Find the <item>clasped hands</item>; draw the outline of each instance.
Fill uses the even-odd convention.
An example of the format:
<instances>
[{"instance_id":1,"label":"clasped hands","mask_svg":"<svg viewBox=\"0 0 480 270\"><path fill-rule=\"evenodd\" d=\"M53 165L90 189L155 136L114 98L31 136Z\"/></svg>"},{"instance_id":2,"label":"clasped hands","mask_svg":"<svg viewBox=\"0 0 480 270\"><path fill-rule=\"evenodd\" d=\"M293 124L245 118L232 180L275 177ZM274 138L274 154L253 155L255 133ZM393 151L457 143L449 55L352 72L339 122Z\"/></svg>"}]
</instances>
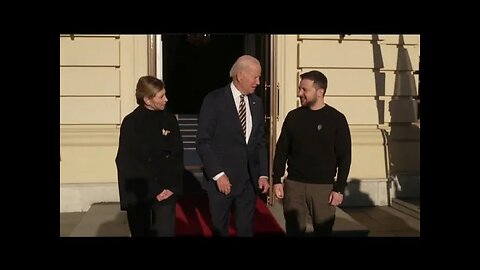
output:
<instances>
[{"instance_id":1,"label":"clasped hands","mask_svg":"<svg viewBox=\"0 0 480 270\"><path fill-rule=\"evenodd\" d=\"M167 199L172 195L173 195L173 192L168 189L164 189L163 191L156 196L157 201L160 202Z\"/></svg>"}]
</instances>

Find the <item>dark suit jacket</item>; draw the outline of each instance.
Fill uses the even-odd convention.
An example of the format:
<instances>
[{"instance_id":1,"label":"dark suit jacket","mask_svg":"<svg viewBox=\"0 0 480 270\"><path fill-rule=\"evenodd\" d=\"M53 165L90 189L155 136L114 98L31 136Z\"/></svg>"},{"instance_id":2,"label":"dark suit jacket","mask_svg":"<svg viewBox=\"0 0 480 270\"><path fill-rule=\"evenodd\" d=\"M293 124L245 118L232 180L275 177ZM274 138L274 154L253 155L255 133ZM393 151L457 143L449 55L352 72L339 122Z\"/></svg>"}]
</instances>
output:
<instances>
[{"instance_id":1,"label":"dark suit jacket","mask_svg":"<svg viewBox=\"0 0 480 270\"><path fill-rule=\"evenodd\" d=\"M135 204L139 202L154 201L156 196L164 189L169 189L177 196L182 190L183 164L183 145L177 120L175 116L167 111L151 111L140 105L131 113L124 118L121 127L119 141L119 146L116 158L121 209L126 210L129 204ZM175 196L171 197L161 203L173 203Z\"/></svg>"},{"instance_id":2,"label":"dark suit jacket","mask_svg":"<svg viewBox=\"0 0 480 270\"><path fill-rule=\"evenodd\" d=\"M223 171L228 176L232 186L231 195L240 193L244 183L249 180L253 182L254 186L258 188L258 178L263 175L268 177L268 166L267 151L265 145L265 138L264 113L261 99L254 94L247 96L252 117L252 129L248 143L247 145L242 133L241 125L231 90L230 85L224 87L213 91L204 98L199 117L199 122L197 136L197 151L203 163L204 169L208 179L204 184L205 188L210 191L217 190L216 185L212 178L216 175Z\"/></svg>"}]
</instances>

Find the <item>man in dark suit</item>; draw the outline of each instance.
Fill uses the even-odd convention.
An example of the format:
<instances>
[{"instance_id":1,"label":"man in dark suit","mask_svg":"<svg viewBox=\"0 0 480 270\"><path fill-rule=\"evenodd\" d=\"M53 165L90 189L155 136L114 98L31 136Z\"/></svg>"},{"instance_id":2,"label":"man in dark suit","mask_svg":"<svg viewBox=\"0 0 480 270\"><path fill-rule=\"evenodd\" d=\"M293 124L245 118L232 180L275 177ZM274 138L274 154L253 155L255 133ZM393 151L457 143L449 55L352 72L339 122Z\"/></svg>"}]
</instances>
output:
<instances>
[{"instance_id":1,"label":"man in dark suit","mask_svg":"<svg viewBox=\"0 0 480 270\"><path fill-rule=\"evenodd\" d=\"M253 93L260 82L261 66L257 59L249 55L243 55L237 59L230 71L231 83L222 88L212 91L204 98L199 117L199 122L197 136L197 150L202 160L207 178L209 179L202 184L208 195L214 236L228 236L228 225L230 209L234 202L237 236L253 236L253 221L257 192L267 193L269 186L268 180L267 151L265 146L264 121L264 113L261 99Z\"/></svg>"}]
</instances>

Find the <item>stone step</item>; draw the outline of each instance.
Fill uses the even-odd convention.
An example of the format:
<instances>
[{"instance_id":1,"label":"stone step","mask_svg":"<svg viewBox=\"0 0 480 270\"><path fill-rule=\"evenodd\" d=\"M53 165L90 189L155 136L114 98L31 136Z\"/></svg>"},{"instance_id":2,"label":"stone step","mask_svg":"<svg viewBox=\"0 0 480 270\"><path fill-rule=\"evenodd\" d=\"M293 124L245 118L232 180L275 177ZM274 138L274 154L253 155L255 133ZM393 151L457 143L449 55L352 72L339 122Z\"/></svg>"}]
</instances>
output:
<instances>
[{"instance_id":1,"label":"stone step","mask_svg":"<svg viewBox=\"0 0 480 270\"><path fill-rule=\"evenodd\" d=\"M109 237L128 237L130 234L125 210L120 212L120 205L116 202L109 203L94 203L84 215L80 222L73 230L69 236L72 237L92 237L96 236Z\"/></svg>"},{"instance_id":2,"label":"stone step","mask_svg":"<svg viewBox=\"0 0 480 270\"><path fill-rule=\"evenodd\" d=\"M419 198L408 198L410 199L404 198L393 198L391 207L399 211L415 218L419 220L420 218L420 202Z\"/></svg>"},{"instance_id":3,"label":"stone step","mask_svg":"<svg viewBox=\"0 0 480 270\"><path fill-rule=\"evenodd\" d=\"M342 208L337 207L336 212L336 217L335 222L333 228L333 237L367 237L369 233L369 229L357 221L347 213L341 209ZM283 207L281 201L276 200L273 206L269 206L270 210L285 231L285 220L283 214ZM313 226L311 220L308 220L306 230L307 236L313 236Z\"/></svg>"},{"instance_id":4,"label":"stone step","mask_svg":"<svg viewBox=\"0 0 480 270\"><path fill-rule=\"evenodd\" d=\"M361 224L348 214L341 209L337 207L336 212L336 217L333 229L333 237L367 237L370 232L368 228ZM311 230L313 233L313 226L311 225Z\"/></svg>"},{"instance_id":5,"label":"stone step","mask_svg":"<svg viewBox=\"0 0 480 270\"><path fill-rule=\"evenodd\" d=\"M185 167L192 166L202 166L202 163L200 158L195 148L184 148L184 153L183 151L184 159L184 165Z\"/></svg>"},{"instance_id":6,"label":"stone step","mask_svg":"<svg viewBox=\"0 0 480 270\"><path fill-rule=\"evenodd\" d=\"M127 219L125 211L120 211L120 207L118 202L106 202L104 203L95 203L90 208L83 216L83 217L79 223L74 229L69 236L72 237L129 237L129 232ZM368 236L369 230L355 220L345 212L339 208L337 208L336 215L336 219L333 230L334 236L339 237L364 237ZM282 205L279 203L275 203L274 206L268 206L269 209L277 220L281 227L285 230L284 220L282 212ZM307 225L307 233L311 234L313 230L312 225Z\"/></svg>"}]
</instances>

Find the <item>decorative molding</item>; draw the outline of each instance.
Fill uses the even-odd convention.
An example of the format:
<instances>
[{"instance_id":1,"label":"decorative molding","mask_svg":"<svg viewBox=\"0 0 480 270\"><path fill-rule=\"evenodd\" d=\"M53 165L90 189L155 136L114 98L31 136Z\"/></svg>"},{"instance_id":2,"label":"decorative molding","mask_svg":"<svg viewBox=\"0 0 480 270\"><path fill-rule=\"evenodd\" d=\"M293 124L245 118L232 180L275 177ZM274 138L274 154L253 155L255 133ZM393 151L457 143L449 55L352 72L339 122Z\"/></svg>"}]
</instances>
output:
<instances>
[{"instance_id":1,"label":"decorative molding","mask_svg":"<svg viewBox=\"0 0 480 270\"><path fill-rule=\"evenodd\" d=\"M119 127L105 127L75 128L61 127L60 132L60 146L107 146L118 145L119 131Z\"/></svg>"}]
</instances>

